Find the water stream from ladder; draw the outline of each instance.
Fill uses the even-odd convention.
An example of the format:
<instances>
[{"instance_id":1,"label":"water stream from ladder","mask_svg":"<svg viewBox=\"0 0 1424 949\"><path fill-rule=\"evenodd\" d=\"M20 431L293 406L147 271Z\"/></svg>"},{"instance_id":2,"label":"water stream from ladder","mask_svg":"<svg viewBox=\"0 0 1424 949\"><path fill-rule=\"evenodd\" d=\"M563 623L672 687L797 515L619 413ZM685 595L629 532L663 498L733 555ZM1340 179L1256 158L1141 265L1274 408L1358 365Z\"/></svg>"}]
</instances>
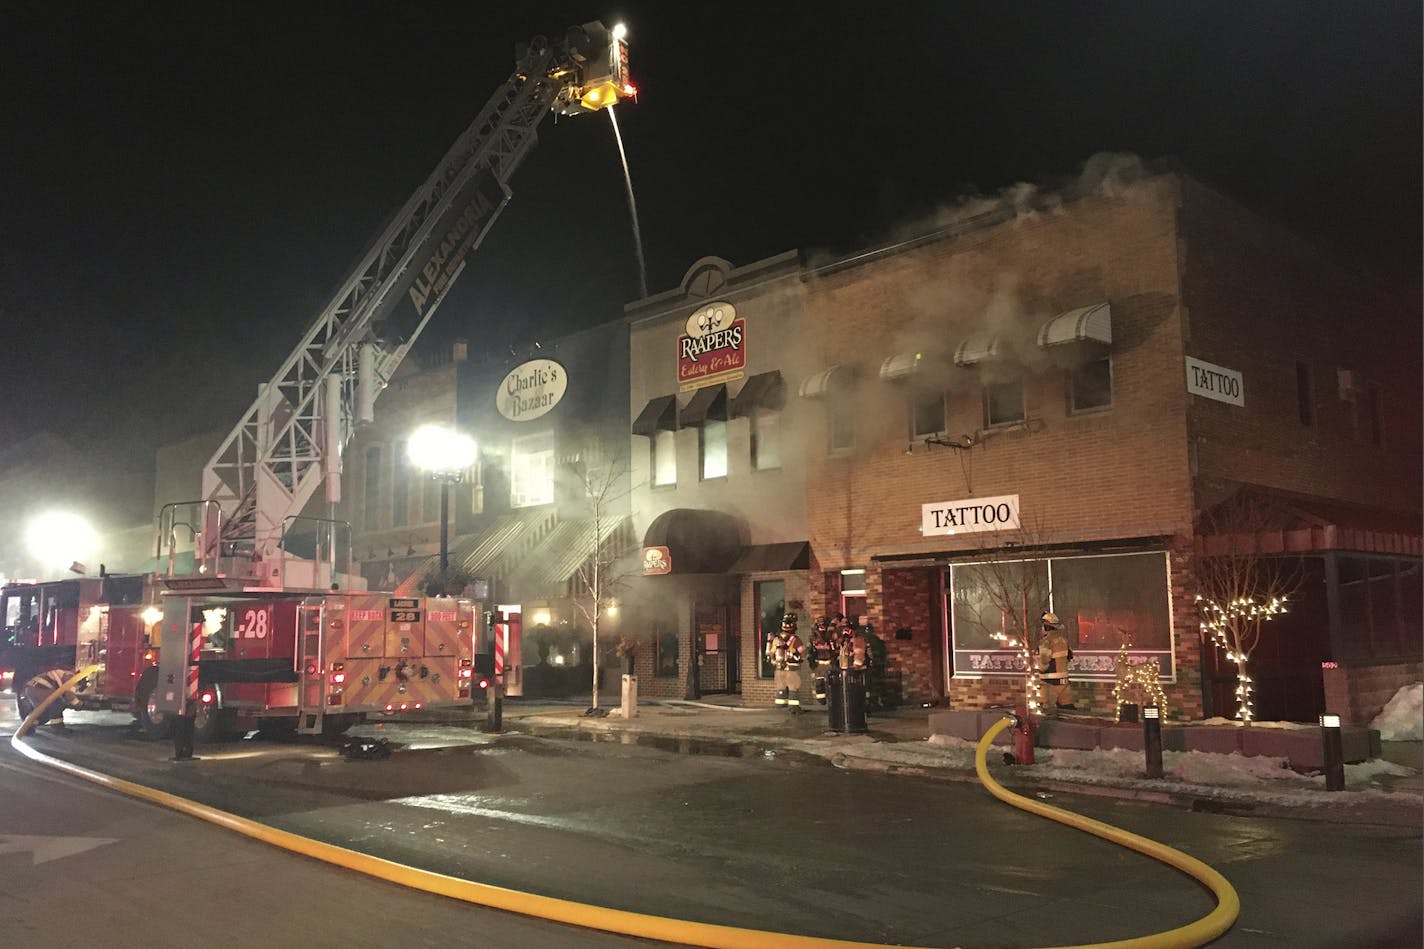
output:
<instances>
[{"instance_id":1,"label":"water stream from ladder","mask_svg":"<svg viewBox=\"0 0 1424 949\"><path fill-rule=\"evenodd\" d=\"M638 266L639 284L639 296L644 299L647 295L646 268L642 245L639 219L625 150L614 107L610 107L606 110L611 122L617 143L624 174Z\"/></svg>"}]
</instances>

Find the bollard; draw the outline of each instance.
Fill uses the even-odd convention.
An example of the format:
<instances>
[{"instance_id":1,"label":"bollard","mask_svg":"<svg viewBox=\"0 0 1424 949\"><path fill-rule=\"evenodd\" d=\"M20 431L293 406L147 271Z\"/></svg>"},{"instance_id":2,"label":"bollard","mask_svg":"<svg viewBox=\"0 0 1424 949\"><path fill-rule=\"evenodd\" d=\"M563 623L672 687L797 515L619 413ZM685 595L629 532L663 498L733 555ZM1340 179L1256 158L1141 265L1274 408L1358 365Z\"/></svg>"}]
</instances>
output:
<instances>
[{"instance_id":1,"label":"bollard","mask_svg":"<svg viewBox=\"0 0 1424 949\"><path fill-rule=\"evenodd\" d=\"M1160 707L1154 705L1144 705L1142 709L1144 748L1146 763L1146 777L1158 779L1163 777L1162 739L1161 732Z\"/></svg>"},{"instance_id":2,"label":"bollard","mask_svg":"<svg viewBox=\"0 0 1424 949\"><path fill-rule=\"evenodd\" d=\"M486 723L486 731L496 733L502 731L502 696L500 687L492 680L487 689L487 699L488 711Z\"/></svg>"},{"instance_id":3,"label":"bollard","mask_svg":"<svg viewBox=\"0 0 1424 949\"><path fill-rule=\"evenodd\" d=\"M629 720L637 715L637 704L638 680L635 674L623 674L621 685L621 708L624 719Z\"/></svg>"},{"instance_id":4,"label":"bollard","mask_svg":"<svg viewBox=\"0 0 1424 949\"><path fill-rule=\"evenodd\" d=\"M174 721L173 734L174 754L172 761L181 762L195 760L193 755L194 745L194 731L195 723L194 716L190 713L176 716Z\"/></svg>"},{"instance_id":5,"label":"bollard","mask_svg":"<svg viewBox=\"0 0 1424 949\"><path fill-rule=\"evenodd\" d=\"M1342 791L1345 787L1341 719L1338 714L1321 714L1320 719L1324 756L1324 766L1327 791Z\"/></svg>"}]
</instances>

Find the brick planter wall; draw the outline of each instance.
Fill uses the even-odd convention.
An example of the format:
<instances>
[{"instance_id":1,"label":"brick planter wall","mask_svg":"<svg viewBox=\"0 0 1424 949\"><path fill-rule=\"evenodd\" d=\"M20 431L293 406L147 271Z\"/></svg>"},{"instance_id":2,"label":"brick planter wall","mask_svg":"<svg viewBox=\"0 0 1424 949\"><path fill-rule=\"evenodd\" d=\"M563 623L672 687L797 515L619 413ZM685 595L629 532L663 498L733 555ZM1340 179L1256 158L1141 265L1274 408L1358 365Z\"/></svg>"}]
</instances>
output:
<instances>
[{"instance_id":1,"label":"brick planter wall","mask_svg":"<svg viewBox=\"0 0 1424 949\"><path fill-rule=\"evenodd\" d=\"M1325 692L1325 707L1329 712L1341 714L1345 724L1367 726L1379 713L1400 688L1424 680L1424 664L1418 660L1386 663L1352 663L1322 670Z\"/></svg>"}]
</instances>

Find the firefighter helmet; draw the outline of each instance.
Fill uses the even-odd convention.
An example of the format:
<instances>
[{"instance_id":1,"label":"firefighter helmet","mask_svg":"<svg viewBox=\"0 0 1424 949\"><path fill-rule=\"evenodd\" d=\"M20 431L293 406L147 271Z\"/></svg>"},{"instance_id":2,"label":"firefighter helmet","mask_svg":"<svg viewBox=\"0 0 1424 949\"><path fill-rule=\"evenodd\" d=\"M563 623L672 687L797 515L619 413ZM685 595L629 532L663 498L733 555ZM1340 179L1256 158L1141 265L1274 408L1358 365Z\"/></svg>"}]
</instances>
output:
<instances>
[{"instance_id":1,"label":"firefighter helmet","mask_svg":"<svg viewBox=\"0 0 1424 949\"><path fill-rule=\"evenodd\" d=\"M1042 626L1046 630L1055 630L1060 629L1062 625L1056 613L1049 611L1045 611L1041 617Z\"/></svg>"},{"instance_id":2,"label":"firefighter helmet","mask_svg":"<svg viewBox=\"0 0 1424 949\"><path fill-rule=\"evenodd\" d=\"M815 621L814 626L815 631L824 633L828 631L830 624L828 617L821 617Z\"/></svg>"},{"instance_id":3,"label":"firefighter helmet","mask_svg":"<svg viewBox=\"0 0 1424 949\"><path fill-rule=\"evenodd\" d=\"M798 622L796 614L788 612L784 614L781 625L783 629L794 629Z\"/></svg>"}]
</instances>

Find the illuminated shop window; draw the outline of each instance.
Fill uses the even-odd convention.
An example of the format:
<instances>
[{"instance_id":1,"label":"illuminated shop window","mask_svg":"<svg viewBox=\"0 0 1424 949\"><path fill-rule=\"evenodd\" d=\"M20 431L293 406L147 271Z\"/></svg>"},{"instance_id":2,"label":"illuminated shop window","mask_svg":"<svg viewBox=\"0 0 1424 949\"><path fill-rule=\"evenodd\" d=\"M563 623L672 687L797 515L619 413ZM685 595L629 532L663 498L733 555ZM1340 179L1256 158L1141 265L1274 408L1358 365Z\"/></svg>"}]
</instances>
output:
<instances>
[{"instance_id":1,"label":"illuminated shop window","mask_svg":"<svg viewBox=\"0 0 1424 949\"><path fill-rule=\"evenodd\" d=\"M650 439L652 482L654 486L674 485L676 481L676 432L660 430Z\"/></svg>"},{"instance_id":2,"label":"illuminated shop window","mask_svg":"<svg viewBox=\"0 0 1424 949\"><path fill-rule=\"evenodd\" d=\"M985 384L984 389L985 426L1003 425L1024 421L1025 415L1023 385L1021 380Z\"/></svg>"},{"instance_id":3,"label":"illuminated shop window","mask_svg":"<svg viewBox=\"0 0 1424 949\"><path fill-rule=\"evenodd\" d=\"M719 420L708 420L699 428L699 445L701 476L703 480L726 477L728 468L727 435L727 423Z\"/></svg>"},{"instance_id":4,"label":"illuminated shop window","mask_svg":"<svg viewBox=\"0 0 1424 949\"><path fill-rule=\"evenodd\" d=\"M1078 413L1108 408L1112 406L1112 385L1111 362L1108 356L1073 367L1069 373L1069 413Z\"/></svg>"},{"instance_id":5,"label":"illuminated shop window","mask_svg":"<svg viewBox=\"0 0 1424 949\"><path fill-rule=\"evenodd\" d=\"M382 480L381 475L382 451L379 446L366 449L365 458L363 507L364 521L367 530L380 527L381 495Z\"/></svg>"},{"instance_id":6,"label":"illuminated shop window","mask_svg":"<svg viewBox=\"0 0 1424 949\"><path fill-rule=\"evenodd\" d=\"M510 475L511 506L517 508L553 503L554 497L554 441L552 431L515 438L512 443Z\"/></svg>"},{"instance_id":7,"label":"illuminated shop window","mask_svg":"<svg viewBox=\"0 0 1424 949\"><path fill-rule=\"evenodd\" d=\"M912 406L912 435L917 438L943 433L946 429L945 421L946 411L944 392L941 390L932 392L919 392L914 396Z\"/></svg>"},{"instance_id":8,"label":"illuminated shop window","mask_svg":"<svg viewBox=\"0 0 1424 949\"><path fill-rule=\"evenodd\" d=\"M780 454L781 434L781 412L772 409L756 408L751 417L751 445L752 463L755 470L777 469L781 466Z\"/></svg>"}]
</instances>

